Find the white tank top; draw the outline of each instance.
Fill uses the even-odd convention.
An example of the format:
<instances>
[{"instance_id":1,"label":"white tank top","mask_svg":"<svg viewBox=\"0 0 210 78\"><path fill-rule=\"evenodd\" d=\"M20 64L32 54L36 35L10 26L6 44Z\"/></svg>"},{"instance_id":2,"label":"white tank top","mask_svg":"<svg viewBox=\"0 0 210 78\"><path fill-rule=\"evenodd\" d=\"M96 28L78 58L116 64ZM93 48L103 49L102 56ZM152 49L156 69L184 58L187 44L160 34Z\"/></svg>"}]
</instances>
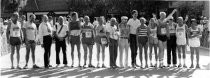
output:
<instances>
[{"instance_id":1,"label":"white tank top","mask_svg":"<svg viewBox=\"0 0 210 78\"><path fill-rule=\"evenodd\" d=\"M176 28L176 37L179 38L186 38L186 32L185 25L184 23L182 27L179 26L179 24Z\"/></svg>"},{"instance_id":2,"label":"white tank top","mask_svg":"<svg viewBox=\"0 0 210 78\"><path fill-rule=\"evenodd\" d=\"M198 26L195 30L191 28L190 29L190 35L193 35L191 36L198 34L199 34ZM200 39L198 37L194 37L193 39Z\"/></svg>"},{"instance_id":3,"label":"white tank top","mask_svg":"<svg viewBox=\"0 0 210 78\"><path fill-rule=\"evenodd\" d=\"M10 31L10 36L13 37L20 37L21 36L20 32L21 30L21 26L20 22L17 22L15 25L12 21Z\"/></svg>"},{"instance_id":4,"label":"white tank top","mask_svg":"<svg viewBox=\"0 0 210 78\"><path fill-rule=\"evenodd\" d=\"M150 28L151 33L150 34L151 37L156 38L157 38L157 27L153 28L155 29Z\"/></svg>"}]
</instances>

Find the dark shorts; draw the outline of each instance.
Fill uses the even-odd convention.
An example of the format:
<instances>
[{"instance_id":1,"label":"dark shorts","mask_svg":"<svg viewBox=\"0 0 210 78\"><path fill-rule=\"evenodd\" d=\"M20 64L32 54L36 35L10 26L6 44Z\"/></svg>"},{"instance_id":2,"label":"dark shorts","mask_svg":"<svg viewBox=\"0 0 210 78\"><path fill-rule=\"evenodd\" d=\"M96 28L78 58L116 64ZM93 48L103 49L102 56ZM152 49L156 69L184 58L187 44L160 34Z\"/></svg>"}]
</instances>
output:
<instances>
[{"instance_id":1,"label":"dark shorts","mask_svg":"<svg viewBox=\"0 0 210 78\"><path fill-rule=\"evenodd\" d=\"M142 36L144 37L138 37L138 43L142 45L142 46L146 45L148 41L148 37L146 36Z\"/></svg>"},{"instance_id":2,"label":"dark shorts","mask_svg":"<svg viewBox=\"0 0 210 78\"><path fill-rule=\"evenodd\" d=\"M94 39L92 38L82 38L82 44L93 45L94 45Z\"/></svg>"},{"instance_id":3,"label":"dark shorts","mask_svg":"<svg viewBox=\"0 0 210 78\"><path fill-rule=\"evenodd\" d=\"M35 41L34 40L30 40L26 42L26 48L29 48L37 46L36 45Z\"/></svg>"},{"instance_id":4,"label":"dark shorts","mask_svg":"<svg viewBox=\"0 0 210 78\"><path fill-rule=\"evenodd\" d=\"M70 43L73 44L80 44L81 43L80 40L80 36L72 36L71 34L70 39Z\"/></svg>"},{"instance_id":5,"label":"dark shorts","mask_svg":"<svg viewBox=\"0 0 210 78\"><path fill-rule=\"evenodd\" d=\"M165 35L157 35L158 40L163 41L163 42L167 41L167 36Z\"/></svg>"},{"instance_id":6,"label":"dark shorts","mask_svg":"<svg viewBox=\"0 0 210 78\"><path fill-rule=\"evenodd\" d=\"M19 37L10 37L10 43L12 46L16 46L21 44L21 38Z\"/></svg>"}]
</instances>

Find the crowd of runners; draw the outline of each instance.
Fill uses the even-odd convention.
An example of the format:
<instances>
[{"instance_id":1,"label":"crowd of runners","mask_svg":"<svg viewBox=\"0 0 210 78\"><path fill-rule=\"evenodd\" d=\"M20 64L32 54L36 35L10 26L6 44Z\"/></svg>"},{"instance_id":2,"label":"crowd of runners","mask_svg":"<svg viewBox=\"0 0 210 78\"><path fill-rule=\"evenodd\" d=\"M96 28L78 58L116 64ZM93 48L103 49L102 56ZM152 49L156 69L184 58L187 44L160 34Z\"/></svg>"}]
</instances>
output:
<instances>
[{"instance_id":1,"label":"crowd of runners","mask_svg":"<svg viewBox=\"0 0 210 78\"><path fill-rule=\"evenodd\" d=\"M157 18L155 13L151 19L147 20L143 17L138 18L138 11L134 10L131 12L132 18L128 18L127 16L122 16L119 24L116 18L112 17L109 21L106 21L104 16L99 16L95 22L91 24L89 16L84 16L82 22L79 18L77 12L73 12L71 15L71 20L67 21L65 17L59 16L56 25L49 21L50 17L46 15L43 15L41 24L37 27L35 23L36 15L32 14L29 17L28 21L24 21L25 16L21 16L19 22L19 15L17 12L13 13L13 14L8 22L8 25L5 32L5 38L1 40L7 40L2 42L3 45L6 41L11 47L11 69L14 69L13 61L14 53L17 53L17 69L22 69L19 65L20 57L19 51L22 44L26 44L26 56L21 56L21 57L25 57L26 65L22 68L27 69L28 67L29 56L31 52L32 54L33 68L41 68L35 64L35 60L36 46L38 41L44 49L44 68L53 67L50 65L50 61L54 61L49 59L51 54L51 46L53 42L55 42L56 58L56 67L60 67L60 62L59 55L62 48L63 56L63 63L65 67L68 67L67 57L66 53L67 45L71 45L71 58L72 62L70 67L74 67L74 47L76 44L78 56L79 67L92 67L103 68L107 67L114 68L123 67L127 68L129 63L127 58L131 58L131 63L132 67L148 68L149 67L157 67L161 68L166 67L164 64L164 50L167 50L167 67L181 67L200 68L199 61L199 48L202 43L200 41L203 36L202 32L208 32L204 37L206 41L205 43L209 44L209 20L206 17L202 22L206 24L201 28L198 24L199 19L193 18L188 20L189 16L183 17L174 18L172 15L178 11L175 9L168 15L164 12L159 13L160 18ZM191 66L186 66L186 49L189 48L191 55ZM110 59L109 57L110 65L106 67L104 63L105 57L105 51L108 46ZM97 51L97 60L92 62L93 45L96 45ZM81 43L84 51L84 57L81 57L80 47ZM119 58L119 64L117 67L116 63L117 55ZM196 66L194 66L194 53L196 56ZM129 47L131 51L131 56L128 56ZM102 67L99 63L100 58L102 58ZM93 62L97 62L97 67L92 64ZM135 61L137 56L141 61ZM81 64L81 59L84 59L84 63ZM190 21L189 25L186 24L186 21ZM140 62L140 65L137 65L137 62ZM102 57L100 57L100 53L102 53ZM90 59L87 61L88 57ZM148 25L145 23L148 22ZM139 53L139 56L136 54ZM175 22L175 18L177 21ZM122 59L125 58L125 60Z\"/></svg>"}]
</instances>

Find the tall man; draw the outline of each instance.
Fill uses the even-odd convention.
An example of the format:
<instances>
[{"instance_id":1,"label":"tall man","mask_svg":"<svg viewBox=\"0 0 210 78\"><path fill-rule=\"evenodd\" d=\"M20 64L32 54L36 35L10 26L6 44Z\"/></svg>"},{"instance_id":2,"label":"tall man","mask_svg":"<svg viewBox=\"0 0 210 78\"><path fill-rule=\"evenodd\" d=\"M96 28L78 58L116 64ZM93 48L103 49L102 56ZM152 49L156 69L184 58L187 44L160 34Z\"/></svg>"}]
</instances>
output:
<instances>
[{"instance_id":1,"label":"tall man","mask_svg":"<svg viewBox=\"0 0 210 78\"><path fill-rule=\"evenodd\" d=\"M21 45L23 38L22 33L21 26L20 22L17 21L19 17L19 15L17 12L13 14L11 18L11 22L10 20L7 28L6 36L7 34L7 41L9 45L10 43L11 47L11 54L10 59L11 57L11 62L12 66L11 64L11 69L14 69L13 62L13 58L15 50L16 47L17 55L17 68L20 69L22 68L19 67L19 63L20 55L19 56L20 46Z\"/></svg>"},{"instance_id":2,"label":"tall man","mask_svg":"<svg viewBox=\"0 0 210 78\"><path fill-rule=\"evenodd\" d=\"M139 67L136 63L137 49L136 32L137 27L140 26L140 22L137 18L138 14L138 11L137 10L133 10L132 13L133 18L129 19L128 23L127 23L130 28L130 38L129 36L130 40L130 43L131 53L132 67L137 67L135 66Z\"/></svg>"},{"instance_id":3,"label":"tall man","mask_svg":"<svg viewBox=\"0 0 210 78\"><path fill-rule=\"evenodd\" d=\"M68 27L65 23L64 25L64 19L61 15L58 19L58 23L60 23L56 25L55 37L56 45L55 43L56 49L56 62L57 66L55 67L58 67L60 63L59 55L60 53L60 48L62 48L63 54L63 63L65 67L67 67L67 63L66 50L66 40L65 39L68 35L67 36L68 31Z\"/></svg>"},{"instance_id":4,"label":"tall man","mask_svg":"<svg viewBox=\"0 0 210 78\"><path fill-rule=\"evenodd\" d=\"M26 29L22 32L24 32L24 39L25 37L24 41L25 39L26 49L26 55L25 59L26 61L26 65L24 67L25 70L28 66L28 64L30 52L31 49L32 54L33 68L39 68L35 63L35 54L36 42L37 34L37 30L36 26L34 22L36 17L33 13L31 16L30 14L29 21L24 24L23 27Z\"/></svg>"},{"instance_id":5,"label":"tall man","mask_svg":"<svg viewBox=\"0 0 210 78\"><path fill-rule=\"evenodd\" d=\"M43 46L44 48L44 52L45 50L44 57L44 64L45 68L47 68L51 67L49 63L50 62L50 58L49 58L51 50L52 38L52 30L53 30L49 22L48 21L48 16L47 15L43 15L42 22L39 27L39 35L42 48Z\"/></svg>"}]
</instances>

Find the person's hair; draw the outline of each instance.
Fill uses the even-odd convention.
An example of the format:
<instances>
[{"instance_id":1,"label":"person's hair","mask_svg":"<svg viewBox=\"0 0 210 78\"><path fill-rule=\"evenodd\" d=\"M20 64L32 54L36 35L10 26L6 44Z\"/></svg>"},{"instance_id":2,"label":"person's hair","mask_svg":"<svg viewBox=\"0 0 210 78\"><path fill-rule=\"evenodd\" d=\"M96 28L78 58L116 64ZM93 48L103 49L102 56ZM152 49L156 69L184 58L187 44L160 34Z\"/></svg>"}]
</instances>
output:
<instances>
[{"instance_id":1,"label":"person's hair","mask_svg":"<svg viewBox=\"0 0 210 78\"><path fill-rule=\"evenodd\" d=\"M128 19L128 17L127 16L123 16L122 15L121 20L124 19Z\"/></svg>"},{"instance_id":2,"label":"person's hair","mask_svg":"<svg viewBox=\"0 0 210 78\"><path fill-rule=\"evenodd\" d=\"M75 16L75 14L78 18L78 13L77 12L73 12L71 15L71 16Z\"/></svg>"},{"instance_id":3,"label":"person's hair","mask_svg":"<svg viewBox=\"0 0 210 78\"><path fill-rule=\"evenodd\" d=\"M36 15L32 14L28 17L32 18L30 17L35 16L36 18Z\"/></svg>"},{"instance_id":4,"label":"person's hair","mask_svg":"<svg viewBox=\"0 0 210 78\"><path fill-rule=\"evenodd\" d=\"M12 15L12 17L19 16L19 13L18 12L14 12Z\"/></svg>"},{"instance_id":5,"label":"person's hair","mask_svg":"<svg viewBox=\"0 0 210 78\"><path fill-rule=\"evenodd\" d=\"M133 15L134 14L139 12L137 10L134 10L130 13Z\"/></svg>"},{"instance_id":6,"label":"person's hair","mask_svg":"<svg viewBox=\"0 0 210 78\"><path fill-rule=\"evenodd\" d=\"M179 19L183 20L183 17L179 16L181 17L176 18Z\"/></svg>"},{"instance_id":7,"label":"person's hair","mask_svg":"<svg viewBox=\"0 0 210 78\"><path fill-rule=\"evenodd\" d=\"M115 20L113 21L117 22L116 18L114 17L113 16L110 20L110 21Z\"/></svg>"},{"instance_id":8,"label":"person's hair","mask_svg":"<svg viewBox=\"0 0 210 78\"><path fill-rule=\"evenodd\" d=\"M143 17L141 17L140 20L143 20L146 24L146 19Z\"/></svg>"},{"instance_id":9,"label":"person's hair","mask_svg":"<svg viewBox=\"0 0 210 78\"><path fill-rule=\"evenodd\" d=\"M166 17L166 13L164 12L160 12L160 15L164 14Z\"/></svg>"}]
</instances>

